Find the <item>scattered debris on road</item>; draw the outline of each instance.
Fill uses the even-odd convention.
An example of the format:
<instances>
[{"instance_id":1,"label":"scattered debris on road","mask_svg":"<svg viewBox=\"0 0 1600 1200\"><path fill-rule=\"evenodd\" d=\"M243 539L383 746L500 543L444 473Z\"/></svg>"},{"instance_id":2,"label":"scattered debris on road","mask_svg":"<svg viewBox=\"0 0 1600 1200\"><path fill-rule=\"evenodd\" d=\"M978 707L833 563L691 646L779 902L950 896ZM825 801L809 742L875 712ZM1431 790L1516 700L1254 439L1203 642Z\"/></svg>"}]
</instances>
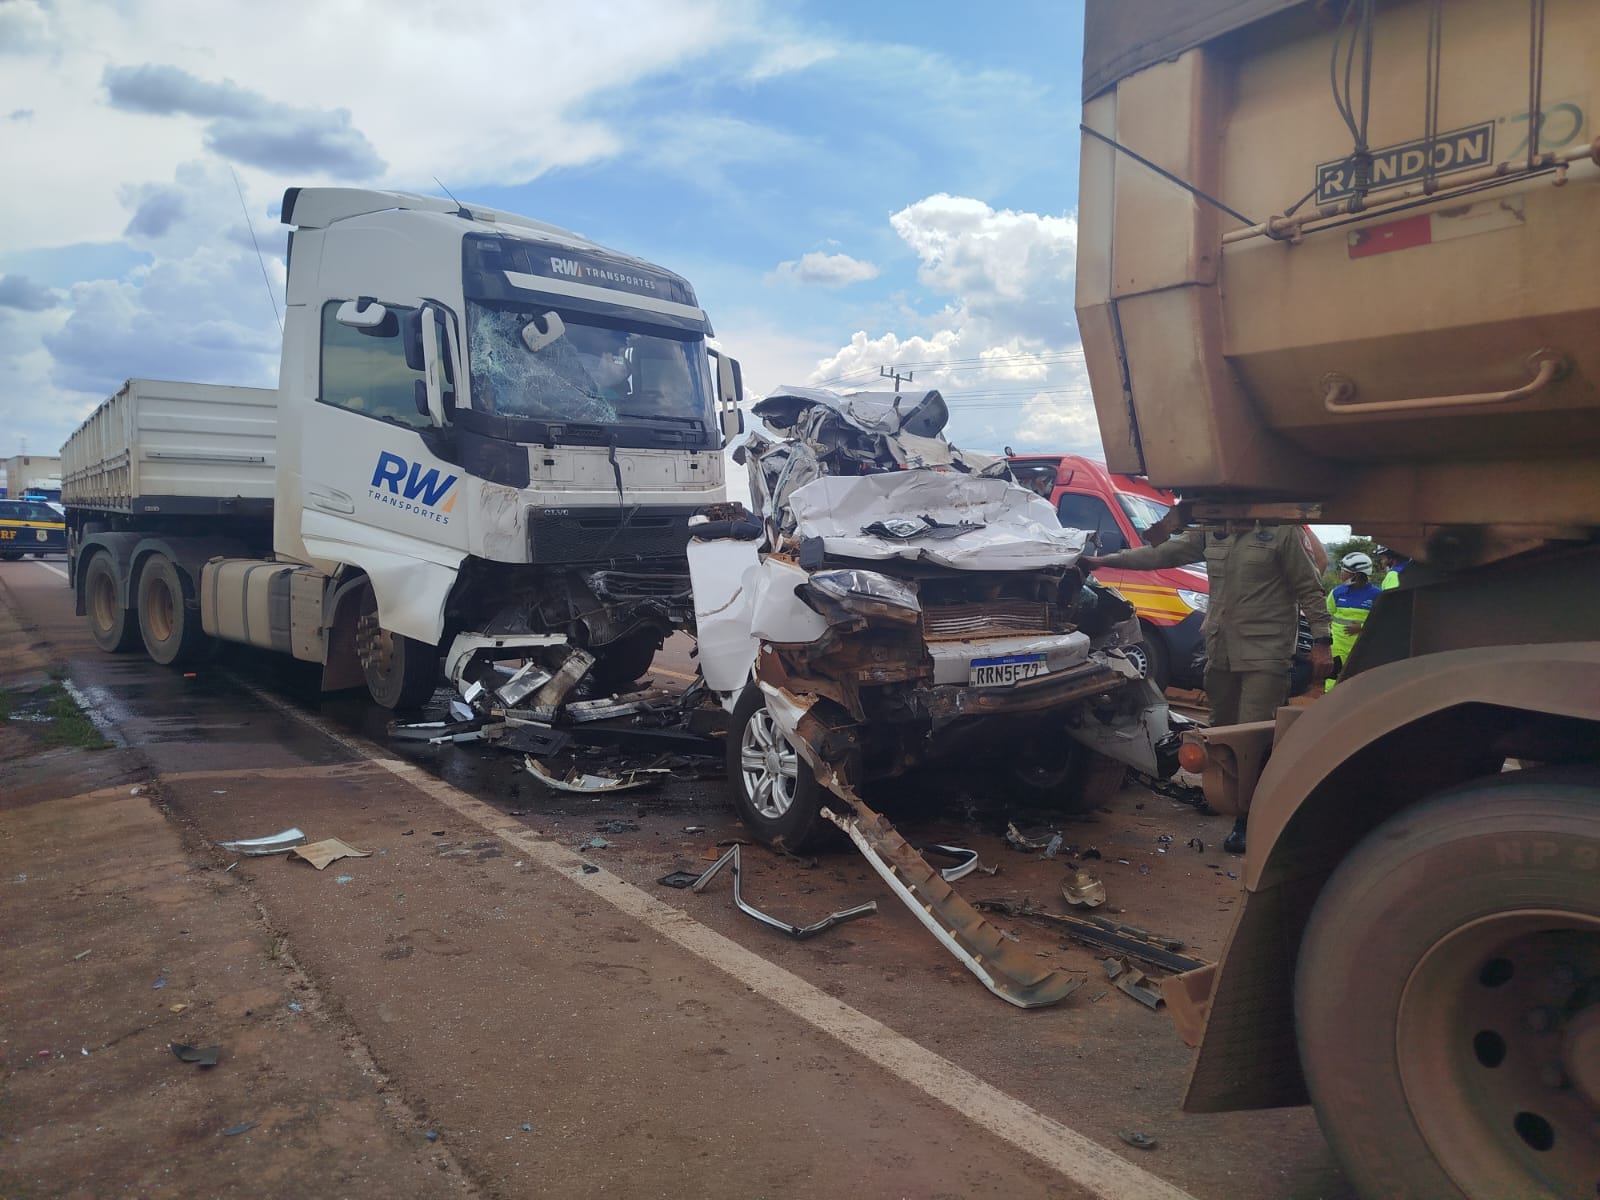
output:
<instances>
[{"instance_id":1,"label":"scattered debris on road","mask_svg":"<svg viewBox=\"0 0 1600 1200\"><path fill-rule=\"evenodd\" d=\"M1092 908L1104 904L1107 898L1104 882L1081 868L1069 872L1062 883L1061 890L1063 897L1067 903L1074 906Z\"/></svg>"},{"instance_id":2,"label":"scattered debris on road","mask_svg":"<svg viewBox=\"0 0 1600 1200\"><path fill-rule=\"evenodd\" d=\"M526 769L542 783L555 790L596 794L620 792L659 785L672 776L672 771L662 768L641 768L617 771L582 772L575 766L562 777L555 776L536 758L528 755L525 759Z\"/></svg>"},{"instance_id":3,"label":"scattered debris on road","mask_svg":"<svg viewBox=\"0 0 1600 1200\"><path fill-rule=\"evenodd\" d=\"M1127 1144L1140 1149L1154 1149L1158 1144L1157 1140L1151 1135L1136 1130L1121 1130L1118 1134L1119 1138Z\"/></svg>"},{"instance_id":4,"label":"scattered debris on road","mask_svg":"<svg viewBox=\"0 0 1600 1200\"><path fill-rule=\"evenodd\" d=\"M217 1045L202 1047L197 1047L182 1043L169 1043L170 1051L181 1061L205 1068L216 1066L219 1061L223 1047Z\"/></svg>"},{"instance_id":5,"label":"scattered debris on road","mask_svg":"<svg viewBox=\"0 0 1600 1200\"><path fill-rule=\"evenodd\" d=\"M1085 918L1049 912L1027 901L1018 902L1006 899L980 899L973 902L975 908L1035 921L1057 928L1073 938L1097 948L1111 950L1166 971L1180 973L1204 967L1206 963L1175 952L1168 947L1183 944L1173 939L1150 940L1155 937L1133 926L1123 926L1102 918Z\"/></svg>"},{"instance_id":6,"label":"scattered debris on road","mask_svg":"<svg viewBox=\"0 0 1600 1200\"><path fill-rule=\"evenodd\" d=\"M845 832L885 882L925 927L993 993L1017 1007L1032 1008L1059 1003L1084 983L1082 979L1040 966L1036 957L1017 948L1009 937L983 919L905 840L892 825L853 794L848 798L856 810L855 816L841 816L824 807L822 815Z\"/></svg>"},{"instance_id":7,"label":"scattered debris on road","mask_svg":"<svg viewBox=\"0 0 1600 1200\"><path fill-rule=\"evenodd\" d=\"M733 897L736 907L750 917L797 940L807 939L836 925L876 913L877 907L876 901L869 901L851 908L830 914L812 925L802 927L775 918L755 908L743 899L741 886L742 870L740 856L741 846L736 841L720 858L690 885L692 892L701 893L725 866L730 866L733 882Z\"/></svg>"},{"instance_id":8,"label":"scattered debris on road","mask_svg":"<svg viewBox=\"0 0 1600 1200\"><path fill-rule=\"evenodd\" d=\"M260 856L271 855L285 852L304 842L306 834L296 826L272 835L217 843L217 847L246 856Z\"/></svg>"},{"instance_id":9,"label":"scattered debris on road","mask_svg":"<svg viewBox=\"0 0 1600 1200\"><path fill-rule=\"evenodd\" d=\"M372 852L359 850L336 838L330 838L313 844L297 846L291 849L291 856L303 859L320 871L332 862L349 857L360 858L369 857Z\"/></svg>"},{"instance_id":10,"label":"scattered debris on road","mask_svg":"<svg viewBox=\"0 0 1600 1200\"><path fill-rule=\"evenodd\" d=\"M1163 1005L1163 998L1158 986L1140 970L1131 966L1124 959L1106 958L1103 963L1107 976L1119 990L1153 1010Z\"/></svg>"}]
</instances>

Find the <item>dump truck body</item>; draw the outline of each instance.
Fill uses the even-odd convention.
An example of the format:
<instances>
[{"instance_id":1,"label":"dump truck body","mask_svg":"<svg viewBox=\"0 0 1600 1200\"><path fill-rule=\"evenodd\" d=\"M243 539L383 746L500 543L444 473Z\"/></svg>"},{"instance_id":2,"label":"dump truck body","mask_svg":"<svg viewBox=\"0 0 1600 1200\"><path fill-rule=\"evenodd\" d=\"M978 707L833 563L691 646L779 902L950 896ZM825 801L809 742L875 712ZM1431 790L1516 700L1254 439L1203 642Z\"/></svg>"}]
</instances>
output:
<instances>
[{"instance_id":1,"label":"dump truck body","mask_svg":"<svg viewBox=\"0 0 1600 1200\"><path fill-rule=\"evenodd\" d=\"M1217 971L1172 993L1206 1022L1186 1105L1205 1110L1310 1102L1363 1196L1589 1195L1597 1184L1593 1131L1600 1106L1600 638L1593 598L1600 581L1600 347L1593 335L1600 312L1600 150L1592 115L1600 63L1600 9L1584 0L1303 3L1091 0L1088 11L1077 302L1108 466L1180 492L1199 517L1347 523L1415 560L1375 608L1334 692L1308 709L1259 726L1186 733L1185 762L1203 767L1214 804L1250 816L1245 903Z\"/></svg>"}]
</instances>

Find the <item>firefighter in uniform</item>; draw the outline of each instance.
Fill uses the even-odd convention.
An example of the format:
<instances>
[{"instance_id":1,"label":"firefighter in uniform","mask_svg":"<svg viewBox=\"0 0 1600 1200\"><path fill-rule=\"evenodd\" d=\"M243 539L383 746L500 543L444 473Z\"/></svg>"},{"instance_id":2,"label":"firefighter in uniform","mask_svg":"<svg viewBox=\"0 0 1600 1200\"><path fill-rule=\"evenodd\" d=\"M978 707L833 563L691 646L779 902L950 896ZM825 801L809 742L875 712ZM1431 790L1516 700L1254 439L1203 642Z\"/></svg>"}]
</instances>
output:
<instances>
[{"instance_id":1,"label":"firefighter in uniform","mask_svg":"<svg viewBox=\"0 0 1600 1200\"><path fill-rule=\"evenodd\" d=\"M1299 526L1232 521L1188 529L1159 544L1118 551L1102 557L1086 556L1079 561L1089 570L1104 566L1145 571L1204 561L1209 579L1209 600L1203 629L1207 658L1204 680L1213 725L1224 725L1269 720L1286 700L1300 612L1304 613L1312 629L1313 679L1325 679L1332 670L1330 622L1319 576L1304 548ZM1224 845L1230 852L1244 852L1246 817L1241 815Z\"/></svg>"},{"instance_id":2,"label":"firefighter in uniform","mask_svg":"<svg viewBox=\"0 0 1600 1200\"><path fill-rule=\"evenodd\" d=\"M1329 592L1326 603L1331 620L1331 651L1335 664L1342 670L1369 615L1373 604L1381 594L1381 589L1370 582L1372 559L1363 552L1350 552L1339 561L1344 578ZM1331 675L1326 681L1326 690L1332 690L1337 680Z\"/></svg>"}]
</instances>

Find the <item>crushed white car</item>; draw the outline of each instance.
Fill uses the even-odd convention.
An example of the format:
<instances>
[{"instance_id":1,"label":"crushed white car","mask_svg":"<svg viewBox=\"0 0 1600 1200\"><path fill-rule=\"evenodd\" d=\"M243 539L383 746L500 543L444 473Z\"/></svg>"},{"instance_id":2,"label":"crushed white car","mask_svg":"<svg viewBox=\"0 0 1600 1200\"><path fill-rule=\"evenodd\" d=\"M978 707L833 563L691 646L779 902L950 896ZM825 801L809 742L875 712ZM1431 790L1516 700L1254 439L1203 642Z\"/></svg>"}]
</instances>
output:
<instances>
[{"instance_id":1,"label":"crushed white car","mask_svg":"<svg viewBox=\"0 0 1600 1200\"><path fill-rule=\"evenodd\" d=\"M701 674L730 716L727 751L733 796L743 819L760 841L798 851L818 843L832 828L824 814L829 794L858 800L860 786L944 757L982 755L1002 788L1046 793L1061 804L1091 804L1120 785L1127 765L1152 775L1166 775L1156 744L1169 732L1165 702L1127 651L1141 640L1133 608L1078 569L1086 534L1061 527L1049 503L1013 482L1004 459L961 451L941 436L949 414L939 392L838 394L817 389L783 388L753 407L773 436L754 433L739 453L751 474L752 514L732 506L693 525L689 553Z\"/></svg>"}]
</instances>

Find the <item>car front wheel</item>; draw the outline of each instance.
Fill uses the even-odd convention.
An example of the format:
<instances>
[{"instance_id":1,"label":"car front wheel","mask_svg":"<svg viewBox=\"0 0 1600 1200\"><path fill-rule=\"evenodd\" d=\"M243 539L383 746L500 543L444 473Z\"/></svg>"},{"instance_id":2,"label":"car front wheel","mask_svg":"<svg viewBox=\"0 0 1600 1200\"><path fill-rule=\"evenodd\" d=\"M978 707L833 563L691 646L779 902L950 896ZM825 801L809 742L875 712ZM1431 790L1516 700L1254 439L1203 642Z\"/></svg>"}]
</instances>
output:
<instances>
[{"instance_id":1,"label":"car front wheel","mask_svg":"<svg viewBox=\"0 0 1600 1200\"><path fill-rule=\"evenodd\" d=\"M758 685L747 686L734 711L727 746L727 772L738 814L757 839L765 844L798 852L825 844L835 829L820 813L825 804L824 791L806 762L772 719Z\"/></svg>"}]
</instances>

